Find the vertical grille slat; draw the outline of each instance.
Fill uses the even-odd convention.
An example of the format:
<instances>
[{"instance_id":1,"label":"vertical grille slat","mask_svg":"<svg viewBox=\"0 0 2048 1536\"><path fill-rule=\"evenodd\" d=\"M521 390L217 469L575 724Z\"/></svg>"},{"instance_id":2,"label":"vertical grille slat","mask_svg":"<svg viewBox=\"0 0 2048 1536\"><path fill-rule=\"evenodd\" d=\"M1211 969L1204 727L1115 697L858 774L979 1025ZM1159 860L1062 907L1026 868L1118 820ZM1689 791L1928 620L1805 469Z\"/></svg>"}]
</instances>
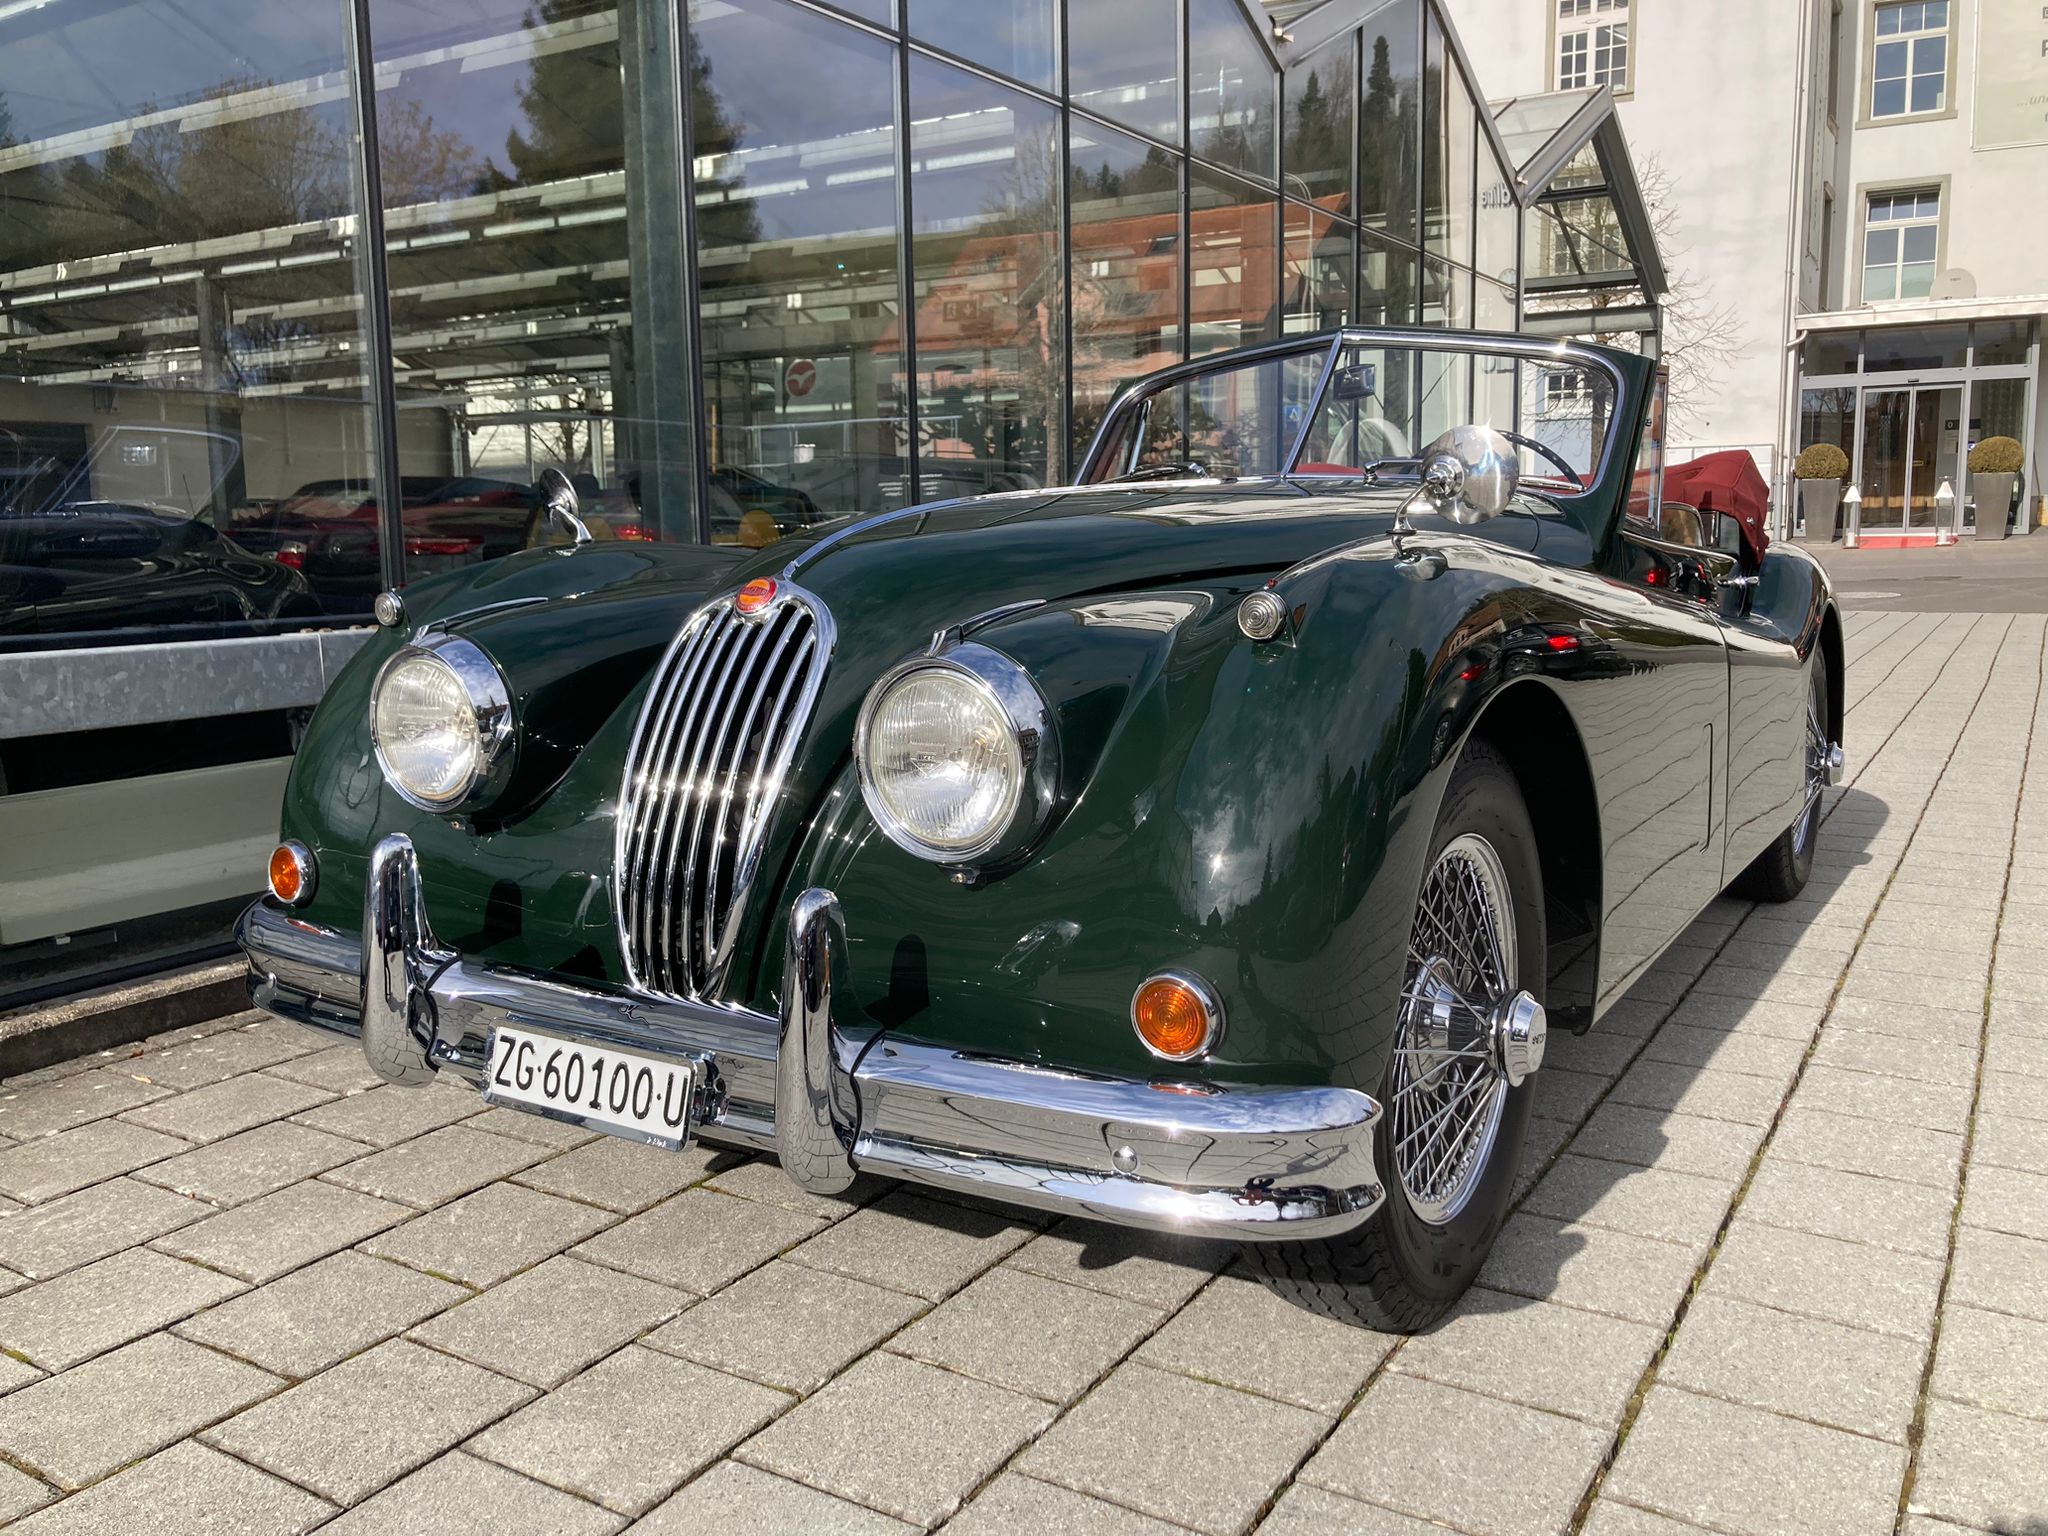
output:
<instances>
[{"instance_id":1,"label":"vertical grille slat","mask_svg":"<svg viewBox=\"0 0 2048 1536\"><path fill-rule=\"evenodd\" d=\"M668 834L657 850L654 874L662 888L656 944L674 973L689 978L692 959L688 937L688 911L697 873L687 856L683 840L693 809L699 806L716 710L728 691L735 665L745 648L742 632L735 624L707 664L705 677L713 679L686 708L688 757L679 755L678 788L669 801ZM671 976L665 990L687 995L695 990ZM680 926L675 916L678 904L684 913Z\"/></svg>"},{"instance_id":2,"label":"vertical grille slat","mask_svg":"<svg viewBox=\"0 0 2048 1536\"><path fill-rule=\"evenodd\" d=\"M637 932L645 926L648 861L644 855L669 790L655 770L678 723L686 682L714 631L707 622L686 625L670 655L665 659L639 723L648 747L643 757L637 746L631 758L621 809L622 832L619 877L622 894L621 918Z\"/></svg>"},{"instance_id":3,"label":"vertical grille slat","mask_svg":"<svg viewBox=\"0 0 2048 1536\"><path fill-rule=\"evenodd\" d=\"M652 763L657 801L647 846L644 851L642 930L644 943L653 962L649 979L663 991L675 992L672 945L665 938L670 884L660 873L668 867L678 826L686 806L689 789L688 762L696 741L694 713L713 685L722 658L731 648L733 636L707 621L708 636L687 674L676 679L678 699L674 722Z\"/></svg>"},{"instance_id":4,"label":"vertical grille slat","mask_svg":"<svg viewBox=\"0 0 2048 1536\"><path fill-rule=\"evenodd\" d=\"M719 782L706 790L710 799L709 838L706 861L703 945L716 959L721 893L719 878L731 832L732 803L743 770L757 780L760 772L760 748L767 745L765 739L757 746L752 738L784 658L802 627L789 614L776 624L772 648L764 651L761 666L748 689L744 709L739 714L730 749L722 755L727 767ZM726 869L729 877L736 867L736 861Z\"/></svg>"},{"instance_id":5,"label":"vertical grille slat","mask_svg":"<svg viewBox=\"0 0 2048 1536\"><path fill-rule=\"evenodd\" d=\"M802 637L763 727L761 758L764 766L756 772L748 791L735 850L733 879L737 890L749 886L760 854L760 835L764 828L766 815L778 795L804 721L802 715L786 708L792 691L809 673L819 644L815 631L807 631ZM728 961L736 939L739 913L730 910L718 938L714 964L721 969Z\"/></svg>"},{"instance_id":6,"label":"vertical grille slat","mask_svg":"<svg viewBox=\"0 0 2048 1536\"><path fill-rule=\"evenodd\" d=\"M719 598L690 616L660 664L640 710L625 769L616 838L617 921L631 985L664 995L699 1000L710 998L724 978L776 801L813 708L832 649L831 617L810 595L786 584L766 613L742 618L730 597Z\"/></svg>"}]
</instances>

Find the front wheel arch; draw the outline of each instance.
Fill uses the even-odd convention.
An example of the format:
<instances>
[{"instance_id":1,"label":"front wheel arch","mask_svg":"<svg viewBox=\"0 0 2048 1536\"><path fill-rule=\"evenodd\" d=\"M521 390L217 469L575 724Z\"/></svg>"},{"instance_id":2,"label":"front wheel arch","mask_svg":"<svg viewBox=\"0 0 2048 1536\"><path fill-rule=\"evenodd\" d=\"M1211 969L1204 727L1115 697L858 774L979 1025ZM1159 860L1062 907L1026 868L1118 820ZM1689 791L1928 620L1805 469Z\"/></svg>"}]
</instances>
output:
<instances>
[{"instance_id":1,"label":"front wheel arch","mask_svg":"<svg viewBox=\"0 0 2048 1536\"><path fill-rule=\"evenodd\" d=\"M1829 708L1827 724L1831 742L1839 746L1844 740L1846 701L1844 640L1839 612L1831 603L1823 612L1819 635L1820 663L1825 667Z\"/></svg>"},{"instance_id":2,"label":"front wheel arch","mask_svg":"<svg viewBox=\"0 0 2048 1536\"><path fill-rule=\"evenodd\" d=\"M1602 849L1598 800L1589 758L1575 721L1557 693L1533 679L1509 684L1487 701L1466 740L1486 741L1504 758L1533 817L1544 889L1547 921L1546 985L1551 1027L1578 1032L1590 1026L1596 988L1603 899Z\"/></svg>"}]
</instances>

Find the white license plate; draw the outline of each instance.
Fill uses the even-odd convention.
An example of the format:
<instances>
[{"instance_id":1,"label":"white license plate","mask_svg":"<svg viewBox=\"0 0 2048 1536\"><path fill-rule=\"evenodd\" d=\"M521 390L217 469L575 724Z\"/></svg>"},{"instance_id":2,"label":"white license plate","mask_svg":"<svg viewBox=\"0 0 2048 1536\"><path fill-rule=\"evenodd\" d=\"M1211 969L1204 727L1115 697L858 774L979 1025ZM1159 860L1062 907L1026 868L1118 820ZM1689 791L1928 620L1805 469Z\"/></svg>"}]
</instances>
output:
<instances>
[{"instance_id":1,"label":"white license plate","mask_svg":"<svg viewBox=\"0 0 2048 1536\"><path fill-rule=\"evenodd\" d=\"M492 1032L484 1097L490 1102L527 1109L609 1133L671 1149L680 1149L689 1139L697 1072L692 1062L660 1059L502 1026Z\"/></svg>"}]
</instances>

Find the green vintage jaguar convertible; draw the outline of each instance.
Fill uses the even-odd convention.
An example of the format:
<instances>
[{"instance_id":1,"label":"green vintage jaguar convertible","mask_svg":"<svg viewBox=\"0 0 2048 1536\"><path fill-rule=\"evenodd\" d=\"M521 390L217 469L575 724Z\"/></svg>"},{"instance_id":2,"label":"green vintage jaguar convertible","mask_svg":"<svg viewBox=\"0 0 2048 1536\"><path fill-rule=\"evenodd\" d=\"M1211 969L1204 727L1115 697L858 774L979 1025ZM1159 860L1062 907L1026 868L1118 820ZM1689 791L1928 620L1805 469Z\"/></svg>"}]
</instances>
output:
<instances>
[{"instance_id":1,"label":"green vintage jaguar convertible","mask_svg":"<svg viewBox=\"0 0 2048 1536\"><path fill-rule=\"evenodd\" d=\"M1399 1331L1427 1325L1469 1284L1502 1221L1550 1028L1587 1029L1725 885L1784 900L1805 883L1841 733L1842 630L1827 578L1802 552L1766 547L1761 524L1662 506L1657 377L1641 357L1508 336L1350 329L1214 357L1139 381L1117 397L1070 488L1003 492L807 529L761 550L574 541L438 577L380 601L381 633L330 689L295 761L268 895L241 924L255 1002L286 1017L357 1034L373 1066L397 1084L455 1074L493 1101L673 1149L693 1139L771 1151L800 1186L836 1192L864 1172L1132 1226L1247 1240L1269 1277L1307 1304Z\"/></svg>"}]
</instances>

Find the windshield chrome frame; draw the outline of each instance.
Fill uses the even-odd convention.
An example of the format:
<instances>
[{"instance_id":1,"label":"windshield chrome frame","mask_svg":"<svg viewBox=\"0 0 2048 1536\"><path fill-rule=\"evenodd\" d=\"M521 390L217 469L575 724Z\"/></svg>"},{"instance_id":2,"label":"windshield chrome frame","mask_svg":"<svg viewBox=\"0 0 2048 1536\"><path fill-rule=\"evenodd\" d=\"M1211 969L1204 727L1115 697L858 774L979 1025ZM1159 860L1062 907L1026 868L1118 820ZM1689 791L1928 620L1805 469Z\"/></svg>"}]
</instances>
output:
<instances>
[{"instance_id":1,"label":"windshield chrome frame","mask_svg":"<svg viewBox=\"0 0 2048 1536\"><path fill-rule=\"evenodd\" d=\"M1598 369L1613 386L1616 406L1588 484L1571 491L1543 491L1547 497L1569 502L1588 495L1607 478L1621 435L1622 405L1632 403L1622 372L1600 347L1563 339L1535 338L1520 334L1396 327L1345 327L1335 330L1216 353L1148 374L1122 387L1114 397L1073 476L1074 485L1089 484L1088 476L1108 447L1110 435L1130 411L1145 411L1158 394L1190 379L1320 350L1327 353L1310 408L1278 474L1240 478L1352 479L1357 476L1301 475L1297 467L1340 359L1348 348L1359 346L1405 347L1420 351L1449 351L1505 355L1535 361L1574 362ZM1133 457L1143 439L1142 430L1133 437Z\"/></svg>"}]
</instances>

